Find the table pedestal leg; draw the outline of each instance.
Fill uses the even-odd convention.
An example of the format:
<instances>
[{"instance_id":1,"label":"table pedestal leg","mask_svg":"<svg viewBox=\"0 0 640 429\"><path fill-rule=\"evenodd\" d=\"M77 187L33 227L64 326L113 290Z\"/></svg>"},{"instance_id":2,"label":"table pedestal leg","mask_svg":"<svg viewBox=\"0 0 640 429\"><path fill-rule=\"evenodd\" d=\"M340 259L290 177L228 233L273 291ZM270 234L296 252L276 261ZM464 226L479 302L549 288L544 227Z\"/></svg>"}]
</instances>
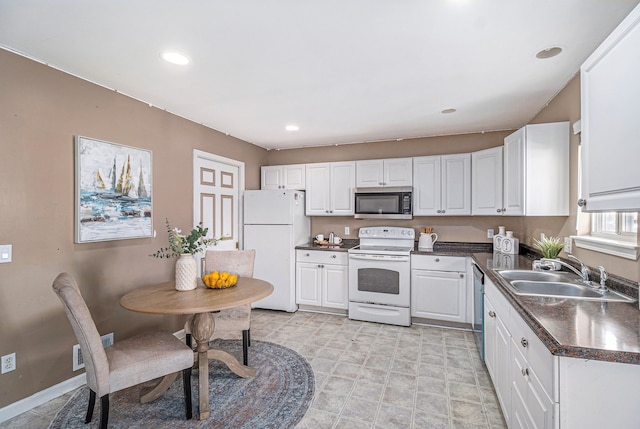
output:
<instances>
[{"instance_id":1,"label":"table pedestal leg","mask_svg":"<svg viewBox=\"0 0 640 429\"><path fill-rule=\"evenodd\" d=\"M152 387L146 388L141 391L140 396L140 400L141 404L149 403L155 400L164 395L167 390L176 379L179 373L176 372L163 377L158 384Z\"/></svg>"},{"instance_id":2,"label":"table pedestal leg","mask_svg":"<svg viewBox=\"0 0 640 429\"><path fill-rule=\"evenodd\" d=\"M191 326L192 337L196 340L196 350L198 358L199 378L199 420L207 419L210 415L209 388L209 362L207 353L208 351L208 343L214 331L215 325L214 317L210 312L195 314L192 319Z\"/></svg>"}]
</instances>

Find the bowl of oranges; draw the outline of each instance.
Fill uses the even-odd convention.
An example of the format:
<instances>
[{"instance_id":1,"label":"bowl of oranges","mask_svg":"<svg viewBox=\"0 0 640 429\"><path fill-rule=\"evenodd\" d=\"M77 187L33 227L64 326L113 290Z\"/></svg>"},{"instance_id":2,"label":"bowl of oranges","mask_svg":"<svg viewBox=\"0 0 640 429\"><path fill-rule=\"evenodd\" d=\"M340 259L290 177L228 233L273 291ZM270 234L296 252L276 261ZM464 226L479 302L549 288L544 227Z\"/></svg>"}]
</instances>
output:
<instances>
[{"instance_id":1,"label":"bowl of oranges","mask_svg":"<svg viewBox=\"0 0 640 429\"><path fill-rule=\"evenodd\" d=\"M238 275L229 273L225 271L220 272L218 271L213 271L207 274L202 278L203 282L207 288L216 289L220 289L230 287L236 285L238 279Z\"/></svg>"}]
</instances>

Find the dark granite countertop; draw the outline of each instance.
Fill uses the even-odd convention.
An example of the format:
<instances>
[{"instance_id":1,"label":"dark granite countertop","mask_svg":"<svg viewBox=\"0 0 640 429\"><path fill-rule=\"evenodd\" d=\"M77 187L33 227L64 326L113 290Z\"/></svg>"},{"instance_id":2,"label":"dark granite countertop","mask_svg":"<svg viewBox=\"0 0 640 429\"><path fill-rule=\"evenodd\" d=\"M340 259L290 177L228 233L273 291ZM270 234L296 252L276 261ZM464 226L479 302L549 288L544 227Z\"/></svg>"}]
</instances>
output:
<instances>
[{"instance_id":1,"label":"dark granite countertop","mask_svg":"<svg viewBox=\"0 0 640 429\"><path fill-rule=\"evenodd\" d=\"M637 303L600 302L566 298L553 298L526 296L519 296L511 293L501 278L493 271L495 254L491 253L474 253L472 258L503 294L529 326L537 335L553 355L585 359L634 364L640 364L640 310ZM638 296L638 285L618 278L613 281L613 287L634 297ZM521 255L511 255L514 269L531 269L533 257Z\"/></svg>"},{"instance_id":2,"label":"dark granite countertop","mask_svg":"<svg viewBox=\"0 0 640 429\"><path fill-rule=\"evenodd\" d=\"M343 242L338 246L334 245L330 246L326 245L319 245L312 242L303 245L299 245L294 248L297 250L309 250L330 251L347 252L351 248L355 247L359 244L359 240L355 239L343 239Z\"/></svg>"}]
</instances>

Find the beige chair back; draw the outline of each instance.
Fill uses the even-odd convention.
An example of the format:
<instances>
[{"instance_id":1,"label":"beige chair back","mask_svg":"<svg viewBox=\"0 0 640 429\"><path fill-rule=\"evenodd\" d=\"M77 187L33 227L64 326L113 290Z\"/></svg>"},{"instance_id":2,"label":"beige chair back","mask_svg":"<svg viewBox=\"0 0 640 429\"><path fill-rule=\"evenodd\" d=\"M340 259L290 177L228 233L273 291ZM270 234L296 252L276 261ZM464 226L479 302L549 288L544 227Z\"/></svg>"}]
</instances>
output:
<instances>
[{"instance_id":1,"label":"beige chair back","mask_svg":"<svg viewBox=\"0 0 640 429\"><path fill-rule=\"evenodd\" d=\"M69 273L61 273L55 279L52 287L61 301L76 337L80 345L86 370L87 384L99 397L110 393L109 376L109 363L99 334L85 301L81 295L75 279Z\"/></svg>"},{"instance_id":2,"label":"beige chair back","mask_svg":"<svg viewBox=\"0 0 640 429\"><path fill-rule=\"evenodd\" d=\"M254 270L255 252L254 248L247 250L239 250L221 251L207 250L205 254L205 266L203 274L208 273L215 270L220 271L225 271L236 274L241 277L253 277Z\"/></svg>"}]
</instances>

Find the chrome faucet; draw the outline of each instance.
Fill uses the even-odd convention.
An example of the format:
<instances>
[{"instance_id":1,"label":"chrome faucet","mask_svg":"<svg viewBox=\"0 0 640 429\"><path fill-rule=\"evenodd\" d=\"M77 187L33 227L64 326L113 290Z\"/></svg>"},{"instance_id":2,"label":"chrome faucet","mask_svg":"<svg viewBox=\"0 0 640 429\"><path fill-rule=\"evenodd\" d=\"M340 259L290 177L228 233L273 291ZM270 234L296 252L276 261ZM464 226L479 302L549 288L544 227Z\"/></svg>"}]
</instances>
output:
<instances>
[{"instance_id":1,"label":"chrome faucet","mask_svg":"<svg viewBox=\"0 0 640 429\"><path fill-rule=\"evenodd\" d=\"M583 282L587 283L588 285L589 281L589 276L590 272L588 267L580 260L578 258L571 254L567 254L568 257L575 260L580 264L581 268L581 277L583 278Z\"/></svg>"},{"instance_id":2,"label":"chrome faucet","mask_svg":"<svg viewBox=\"0 0 640 429\"><path fill-rule=\"evenodd\" d=\"M581 270L579 271L571 265L563 261L558 259L546 258L541 258L541 262L554 262L559 264L569 269L576 274L582 278L582 283L586 285L591 285L589 278L589 271L588 267L581 262L576 258L571 255L567 256L571 256L579 262L581 263Z\"/></svg>"},{"instance_id":3,"label":"chrome faucet","mask_svg":"<svg viewBox=\"0 0 640 429\"><path fill-rule=\"evenodd\" d=\"M606 285L606 282L608 278L608 274L603 266L599 266L598 268L600 272L600 286L598 290L603 293L609 292L608 291L608 289Z\"/></svg>"}]
</instances>

